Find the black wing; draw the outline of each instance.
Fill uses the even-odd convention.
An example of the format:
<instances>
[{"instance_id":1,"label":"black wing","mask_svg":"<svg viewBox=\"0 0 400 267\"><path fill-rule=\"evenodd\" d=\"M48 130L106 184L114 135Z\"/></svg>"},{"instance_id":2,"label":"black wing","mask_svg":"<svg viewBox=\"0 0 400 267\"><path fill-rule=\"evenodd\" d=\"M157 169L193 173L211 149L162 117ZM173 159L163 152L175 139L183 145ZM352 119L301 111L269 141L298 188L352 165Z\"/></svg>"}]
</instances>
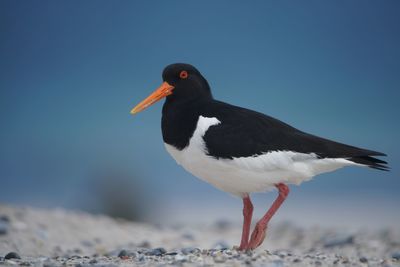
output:
<instances>
[{"instance_id":1,"label":"black wing","mask_svg":"<svg viewBox=\"0 0 400 267\"><path fill-rule=\"evenodd\" d=\"M231 105L222 102L216 101L213 105L208 106L208 110L204 111L204 116L211 117L217 117L221 122L221 124L211 126L205 134L204 139L209 155L218 158L247 157L257 155L271 151L291 151L303 153L314 153L321 158L344 158L367 166L373 168L383 170L388 170L387 163L371 156L387 156L383 153L359 148L336 142L316 136L305 133L289 125L269 116L254 111Z\"/></svg>"}]
</instances>

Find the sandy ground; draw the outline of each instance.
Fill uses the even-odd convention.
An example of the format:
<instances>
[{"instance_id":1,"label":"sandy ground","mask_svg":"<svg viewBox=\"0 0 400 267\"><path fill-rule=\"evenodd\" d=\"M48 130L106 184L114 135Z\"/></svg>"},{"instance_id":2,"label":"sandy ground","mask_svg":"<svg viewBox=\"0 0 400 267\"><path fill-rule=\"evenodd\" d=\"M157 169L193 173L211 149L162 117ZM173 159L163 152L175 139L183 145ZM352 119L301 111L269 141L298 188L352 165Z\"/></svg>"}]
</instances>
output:
<instances>
[{"instance_id":1,"label":"sandy ground","mask_svg":"<svg viewBox=\"0 0 400 267\"><path fill-rule=\"evenodd\" d=\"M241 226L225 221L218 221L210 225L165 225L161 222L157 225L153 225L117 220L110 217L60 209L49 210L27 207L18 207L0 204L0 265L47 266L154 266L243 266L387 266L400 266L400 232L394 229L356 230L316 227L304 228L291 223L272 223L268 231L267 239L261 248L251 252L238 252L235 246L239 242ZM14 251L17 255L9 254Z\"/></svg>"}]
</instances>

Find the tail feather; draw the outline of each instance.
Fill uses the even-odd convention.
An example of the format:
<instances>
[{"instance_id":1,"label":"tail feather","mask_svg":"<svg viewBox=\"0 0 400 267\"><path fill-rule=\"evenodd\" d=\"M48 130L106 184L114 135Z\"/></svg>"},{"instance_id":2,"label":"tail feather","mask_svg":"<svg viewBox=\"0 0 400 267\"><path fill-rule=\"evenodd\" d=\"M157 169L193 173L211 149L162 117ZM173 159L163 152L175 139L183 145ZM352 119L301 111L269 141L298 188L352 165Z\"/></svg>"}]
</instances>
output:
<instances>
[{"instance_id":1,"label":"tail feather","mask_svg":"<svg viewBox=\"0 0 400 267\"><path fill-rule=\"evenodd\" d=\"M380 170L385 171L389 171L390 169L388 165L387 167L387 162L368 155L366 156L357 156L349 158L349 160L354 162L360 164L367 166L371 168ZM381 153L381 154L385 155L382 153Z\"/></svg>"}]
</instances>

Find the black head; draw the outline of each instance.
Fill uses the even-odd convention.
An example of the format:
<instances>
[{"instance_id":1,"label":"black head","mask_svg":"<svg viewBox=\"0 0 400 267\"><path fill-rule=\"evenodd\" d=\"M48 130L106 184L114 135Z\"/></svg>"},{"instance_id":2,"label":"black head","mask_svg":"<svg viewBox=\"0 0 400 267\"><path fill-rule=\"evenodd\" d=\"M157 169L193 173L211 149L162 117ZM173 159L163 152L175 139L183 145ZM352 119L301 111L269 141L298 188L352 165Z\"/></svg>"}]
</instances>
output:
<instances>
[{"instance_id":1,"label":"black head","mask_svg":"<svg viewBox=\"0 0 400 267\"><path fill-rule=\"evenodd\" d=\"M191 65L182 63L175 63L167 66L164 70L162 76L164 83L149 96L130 111L134 114L141 111L163 98L167 96L167 102L171 103L174 102L183 102L207 99L211 99L212 97L209 85L205 79L197 69Z\"/></svg>"},{"instance_id":2,"label":"black head","mask_svg":"<svg viewBox=\"0 0 400 267\"><path fill-rule=\"evenodd\" d=\"M163 81L175 87L173 88L172 94L168 96L168 100L180 99L185 100L200 98L212 98L210 88L207 81L195 67L189 64L181 63L176 63L167 66L164 70L162 74Z\"/></svg>"}]
</instances>

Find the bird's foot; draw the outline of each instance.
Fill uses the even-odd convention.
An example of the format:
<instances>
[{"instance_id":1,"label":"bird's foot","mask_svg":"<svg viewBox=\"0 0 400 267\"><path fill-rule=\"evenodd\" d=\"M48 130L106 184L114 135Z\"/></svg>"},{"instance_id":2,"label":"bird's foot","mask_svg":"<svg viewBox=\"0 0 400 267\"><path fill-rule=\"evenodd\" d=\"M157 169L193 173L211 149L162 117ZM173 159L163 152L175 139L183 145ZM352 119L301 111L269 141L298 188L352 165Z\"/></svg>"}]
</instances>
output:
<instances>
[{"instance_id":1,"label":"bird's foot","mask_svg":"<svg viewBox=\"0 0 400 267\"><path fill-rule=\"evenodd\" d=\"M266 236L267 225L261 223L257 223L254 230L253 231L248 245L246 249L249 250L255 249L256 248L260 246L263 242Z\"/></svg>"},{"instance_id":2,"label":"bird's foot","mask_svg":"<svg viewBox=\"0 0 400 267\"><path fill-rule=\"evenodd\" d=\"M240 251L245 251L247 248L247 243L246 245L242 245L242 244L236 249Z\"/></svg>"}]
</instances>

